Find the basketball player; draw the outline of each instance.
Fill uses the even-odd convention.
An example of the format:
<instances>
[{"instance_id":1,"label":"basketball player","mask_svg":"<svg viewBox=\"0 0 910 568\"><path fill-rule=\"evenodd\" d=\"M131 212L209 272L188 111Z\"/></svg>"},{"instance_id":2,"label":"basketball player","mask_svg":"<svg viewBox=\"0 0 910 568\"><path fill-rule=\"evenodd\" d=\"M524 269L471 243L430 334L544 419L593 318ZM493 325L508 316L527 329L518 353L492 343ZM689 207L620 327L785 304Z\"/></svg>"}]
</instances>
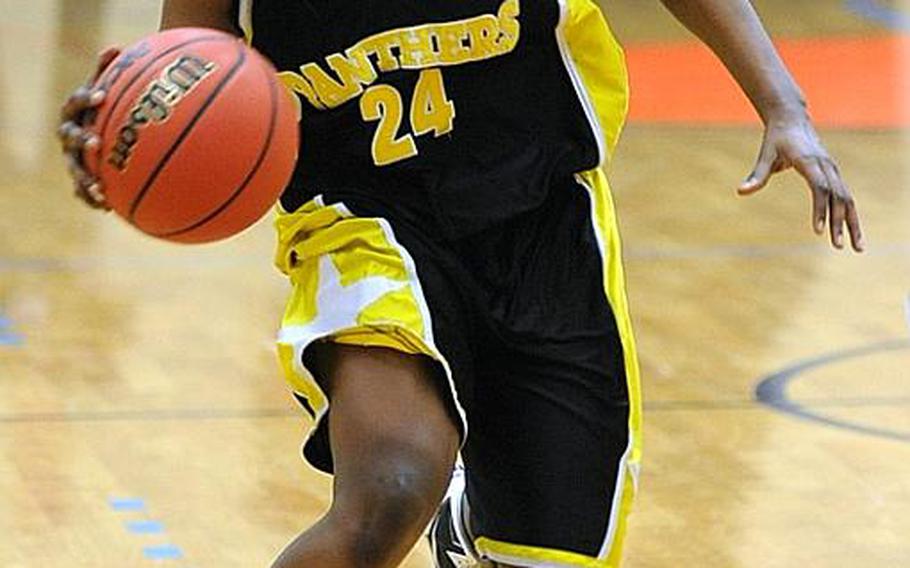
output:
<instances>
[{"instance_id":1,"label":"basketball player","mask_svg":"<svg viewBox=\"0 0 910 568\"><path fill-rule=\"evenodd\" d=\"M628 104L624 58L592 0L321 0L297 1L165 0L162 27L207 26L242 35L273 61L300 104L302 139L299 167L279 206L277 264L294 285L277 343L280 360L297 400L318 424L303 452L313 466L334 474L334 499L326 516L287 545L275 561L275 568L391 567L399 563L436 514L430 534L436 566L617 567L641 457L641 416L636 356L625 295L615 214L602 167L617 142ZM833 247L843 248L845 223L855 251L864 247L854 201L810 122L801 92L782 64L748 0L663 0L668 8L719 55L751 100L766 126L758 163L738 189L743 196L761 190L774 172L793 167L807 180L813 199L812 225L819 234L827 222ZM104 208L104 189L80 166L81 149L99 144L80 124L85 110L101 103L104 95L86 86L66 102L60 132L79 195L91 205ZM466 469L450 476L458 454ZM116 53L109 50L99 62L102 69Z\"/></svg>"}]
</instances>

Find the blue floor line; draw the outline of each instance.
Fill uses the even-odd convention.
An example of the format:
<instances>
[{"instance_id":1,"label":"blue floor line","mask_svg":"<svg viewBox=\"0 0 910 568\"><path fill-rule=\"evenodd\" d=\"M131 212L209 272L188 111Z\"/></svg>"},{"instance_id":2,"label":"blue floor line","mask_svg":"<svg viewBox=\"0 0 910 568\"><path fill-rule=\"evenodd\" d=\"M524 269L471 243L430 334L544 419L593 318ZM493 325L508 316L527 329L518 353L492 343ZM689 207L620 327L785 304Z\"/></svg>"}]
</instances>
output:
<instances>
[{"instance_id":1,"label":"blue floor line","mask_svg":"<svg viewBox=\"0 0 910 568\"><path fill-rule=\"evenodd\" d=\"M115 497L108 500L109 504L112 509L119 512L132 511L141 511L145 510L145 501L140 498L119 498Z\"/></svg>"},{"instance_id":2,"label":"blue floor line","mask_svg":"<svg viewBox=\"0 0 910 568\"><path fill-rule=\"evenodd\" d=\"M146 546L142 548L143 553L146 558L154 560L159 560L178 559L183 557L183 552L179 547L168 544L163 545Z\"/></svg>"},{"instance_id":3,"label":"blue floor line","mask_svg":"<svg viewBox=\"0 0 910 568\"><path fill-rule=\"evenodd\" d=\"M164 533L164 525L161 521L151 520L135 520L131 521L126 521L124 524L128 532L135 534L160 534Z\"/></svg>"}]
</instances>

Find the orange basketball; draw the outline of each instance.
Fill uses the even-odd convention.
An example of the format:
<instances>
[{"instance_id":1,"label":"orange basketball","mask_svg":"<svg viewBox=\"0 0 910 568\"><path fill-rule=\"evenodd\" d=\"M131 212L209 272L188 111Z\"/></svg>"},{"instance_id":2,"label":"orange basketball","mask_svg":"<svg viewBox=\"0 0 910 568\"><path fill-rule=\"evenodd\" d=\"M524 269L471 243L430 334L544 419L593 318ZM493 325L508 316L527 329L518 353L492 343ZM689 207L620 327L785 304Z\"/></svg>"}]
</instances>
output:
<instances>
[{"instance_id":1,"label":"orange basketball","mask_svg":"<svg viewBox=\"0 0 910 568\"><path fill-rule=\"evenodd\" d=\"M292 97L277 80L275 69L264 57L231 35L211 29L181 28L154 34L125 49L95 83L108 93L89 127L102 139L98 150L84 154L87 169L101 180L109 205L128 222L149 235L168 240L189 243L216 241L238 233L263 216L274 204L291 176L297 156L298 131Z\"/></svg>"}]
</instances>

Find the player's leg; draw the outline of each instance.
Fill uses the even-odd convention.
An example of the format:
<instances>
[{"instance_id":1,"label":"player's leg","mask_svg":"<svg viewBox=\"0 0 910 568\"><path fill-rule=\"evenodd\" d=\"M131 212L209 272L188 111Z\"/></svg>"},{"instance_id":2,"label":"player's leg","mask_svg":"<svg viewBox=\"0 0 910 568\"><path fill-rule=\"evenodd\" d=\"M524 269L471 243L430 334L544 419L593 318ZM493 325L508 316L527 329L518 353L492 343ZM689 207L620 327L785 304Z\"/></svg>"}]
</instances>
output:
<instances>
[{"instance_id":1,"label":"player's leg","mask_svg":"<svg viewBox=\"0 0 910 568\"><path fill-rule=\"evenodd\" d=\"M417 540L435 512L447 486L459 443L459 434L436 386L438 367L429 357L404 354L390 349L320 343L309 348L306 362L332 401L329 428L334 469L334 493L331 508L318 523L291 542L275 561L274 568L360 568L397 566Z\"/></svg>"}]
</instances>

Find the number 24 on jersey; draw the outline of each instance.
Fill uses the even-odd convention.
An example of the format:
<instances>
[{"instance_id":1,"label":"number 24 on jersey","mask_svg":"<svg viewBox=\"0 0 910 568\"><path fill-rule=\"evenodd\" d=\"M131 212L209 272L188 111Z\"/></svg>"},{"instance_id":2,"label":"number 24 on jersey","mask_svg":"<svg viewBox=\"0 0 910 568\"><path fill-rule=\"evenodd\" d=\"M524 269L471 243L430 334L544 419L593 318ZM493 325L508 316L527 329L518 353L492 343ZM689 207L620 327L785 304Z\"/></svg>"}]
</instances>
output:
<instances>
[{"instance_id":1,"label":"number 24 on jersey","mask_svg":"<svg viewBox=\"0 0 910 568\"><path fill-rule=\"evenodd\" d=\"M375 165L384 166L418 155L418 151L413 136L421 136L431 132L437 137L450 133L453 129L455 114L454 103L447 98L441 70L437 69L428 69L421 71L412 96L409 115L410 129L400 135L404 109L403 97L397 88L387 85L375 85L367 89L360 98L360 107L362 118L366 121L378 121L372 144L372 155Z\"/></svg>"}]
</instances>

